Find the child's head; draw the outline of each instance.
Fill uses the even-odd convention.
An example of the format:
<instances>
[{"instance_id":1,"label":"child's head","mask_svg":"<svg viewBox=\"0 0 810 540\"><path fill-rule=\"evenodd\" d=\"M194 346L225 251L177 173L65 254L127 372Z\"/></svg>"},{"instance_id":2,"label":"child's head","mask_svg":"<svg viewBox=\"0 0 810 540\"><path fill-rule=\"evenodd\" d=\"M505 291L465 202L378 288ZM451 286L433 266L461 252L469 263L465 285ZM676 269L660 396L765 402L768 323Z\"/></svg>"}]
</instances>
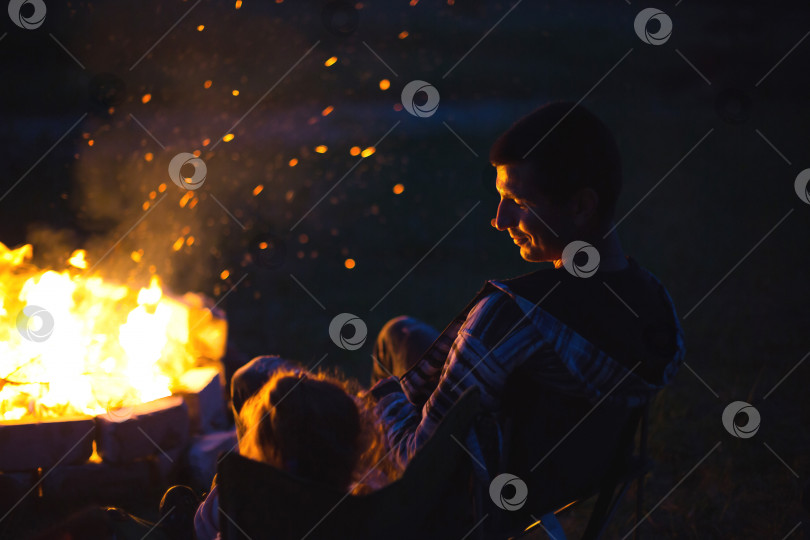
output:
<instances>
[{"instance_id":1,"label":"child's head","mask_svg":"<svg viewBox=\"0 0 810 540\"><path fill-rule=\"evenodd\" d=\"M274 374L260 390L246 401L240 412L239 424L243 425L240 436L240 452L249 458L269 463L300 477L328 484L341 489L348 489L363 458L376 445L373 428L360 400L349 395L340 382L325 375L283 370Z\"/></svg>"}]
</instances>

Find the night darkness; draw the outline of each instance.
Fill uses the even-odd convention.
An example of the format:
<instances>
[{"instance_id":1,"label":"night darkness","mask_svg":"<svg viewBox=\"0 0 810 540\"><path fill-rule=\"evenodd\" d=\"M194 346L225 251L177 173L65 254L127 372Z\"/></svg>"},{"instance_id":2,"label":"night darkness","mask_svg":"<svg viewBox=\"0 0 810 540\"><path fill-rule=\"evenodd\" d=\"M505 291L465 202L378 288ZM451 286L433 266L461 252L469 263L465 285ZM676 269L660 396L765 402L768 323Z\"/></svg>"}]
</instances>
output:
<instances>
[{"instance_id":1,"label":"night darkness","mask_svg":"<svg viewBox=\"0 0 810 540\"><path fill-rule=\"evenodd\" d=\"M624 184L616 212L622 248L661 280L673 299L685 333L686 364L653 404L649 445L655 467L646 482L644 535L656 538L804 538L809 517L802 496L810 469L810 400L804 389L810 375L810 301L808 232L810 225L810 104L810 8L792 2L586 1L391 0L351 3L255 0L48 1L43 23L25 30L3 14L0 30L0 242L11 248L32 243L36 266L63 269L74 249L85 249L92 273L141 288L156 274L173 293L202 292L227 313L229 350L240 359L275 353L306 364L337 371L368 385L374 336L389 318L413 314L442 330L488 279L515 277L538 268L522 260L508 236L490 227L498 204L489 147L516 120L552 99L581 102L611 127L623 156ZM750 438L732 436L720 418L734 400L754 405L762 419L759 430ZM328 325L338 313L356 314L369 329L360 348L336 347ZM673 24L670 39L646 44L633 23L645 7L658 7ZM205 178L196 190L172 182L172 159L180 153L205 165ZM429 92L404 105L403 91L411 81L423 81L437 93L438 107L418 114ZM622 538L636 524L630 502L625 502L608 530L607 538ZM564 524L575 532L587 514L576 509ZM157 509L153 498L130 503L145 514ZM32 1L21 8L23 17L33 17ZM189 178L196 170L186 162L181 175Z\"/></svg>"}]
</instances>

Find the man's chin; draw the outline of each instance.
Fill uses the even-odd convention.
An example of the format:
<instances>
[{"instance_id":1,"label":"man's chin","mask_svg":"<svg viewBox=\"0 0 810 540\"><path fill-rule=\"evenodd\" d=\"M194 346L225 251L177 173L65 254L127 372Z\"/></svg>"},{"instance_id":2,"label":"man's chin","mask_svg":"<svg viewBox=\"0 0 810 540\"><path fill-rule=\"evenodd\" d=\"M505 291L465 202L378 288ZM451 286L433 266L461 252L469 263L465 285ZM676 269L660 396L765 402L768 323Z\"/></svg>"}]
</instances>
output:
<instances>
[{"instance_id":1,"label":"man's chin","mask_svg":"<svg viewBox=\"0 0 810 540\"><path fill-rule=\"evenodd\" d=\"M528 262L544 262L544 259L541 254L534 250L529 246L520 246L520 253L521 257Z\"/></svg>"},{"instance_id":2,"label":"man's chin","mask_svg":"<svg viewBox=\"0 0 810 540\"><path fill-rule=\"evenodd\" d=\"M549 256L542 252L542 250L534 249L530 246L520 246L520 254L523 259L528 262L537 263L543 263L545 262L552 263L556 262L554 258Z\"/></svg>"}]
</instances>

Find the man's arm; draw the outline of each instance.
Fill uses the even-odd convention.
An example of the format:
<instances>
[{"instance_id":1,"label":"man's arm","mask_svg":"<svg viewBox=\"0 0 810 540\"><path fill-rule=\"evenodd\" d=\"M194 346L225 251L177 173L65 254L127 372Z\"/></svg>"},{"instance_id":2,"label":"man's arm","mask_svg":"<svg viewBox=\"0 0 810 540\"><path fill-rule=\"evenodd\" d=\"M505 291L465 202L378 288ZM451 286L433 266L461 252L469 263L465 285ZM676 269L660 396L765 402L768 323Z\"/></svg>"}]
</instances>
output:
<instances>
[{"instance_id":1,"label":"man's arm","mask_svg":"<svg viewBox=\"0 0 810 540\"><path fill-rule=\"evenodd\" d=\"M378 400L376 411L383 424L388 445L393 451L395 461L403 468L426 440L433 434L441 420L465 389L475 385L480 388L482 405L485 410L495 410L498 406L507 376L522 362L537 351L544 344L531 322L507 295L497 292L484 298L472 309L461 327L446 359L438 385L422 408L410 402L395 377L382 380L371 391Z\"/></svg>"}]
</instances>

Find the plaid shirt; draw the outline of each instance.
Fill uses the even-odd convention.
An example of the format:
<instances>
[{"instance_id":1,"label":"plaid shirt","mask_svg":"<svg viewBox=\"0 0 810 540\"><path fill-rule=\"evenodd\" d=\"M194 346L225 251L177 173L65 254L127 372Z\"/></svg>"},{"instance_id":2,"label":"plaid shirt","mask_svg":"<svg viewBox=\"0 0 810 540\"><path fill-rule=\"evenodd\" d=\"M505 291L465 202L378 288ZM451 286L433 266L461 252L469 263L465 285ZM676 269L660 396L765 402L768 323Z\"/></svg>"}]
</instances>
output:
<instances>
[{"instance_id":1,"label":"plaid shirt","mask_svg":"<svg viewBox=\"0 0 810 540\"><path fill-rule=\"evenodd\" d=\"M467 387L475 385L480 388L483 411L498 411L507 378L516 368L530 360L544 384L566 393L582 396L595 401L607 396L606 400L622 402L630 406L641 404L672 379L682 362L685 350L683 334L669 296L657 280L649 273L650 278L660 286L671 308L675 334L675 353L668 361L659 384L650 383L633 372L641 362L631 369L612 358L542 308L513 292L507 284L490 280L473 300L451 323L424 354L418 363L399 379L392 377L379 381L372 391L378 399L376 411L384 426L388 446L399 465L404 468L412 456L432 434L445 414Z\"/></svg>"}]
</instances>

